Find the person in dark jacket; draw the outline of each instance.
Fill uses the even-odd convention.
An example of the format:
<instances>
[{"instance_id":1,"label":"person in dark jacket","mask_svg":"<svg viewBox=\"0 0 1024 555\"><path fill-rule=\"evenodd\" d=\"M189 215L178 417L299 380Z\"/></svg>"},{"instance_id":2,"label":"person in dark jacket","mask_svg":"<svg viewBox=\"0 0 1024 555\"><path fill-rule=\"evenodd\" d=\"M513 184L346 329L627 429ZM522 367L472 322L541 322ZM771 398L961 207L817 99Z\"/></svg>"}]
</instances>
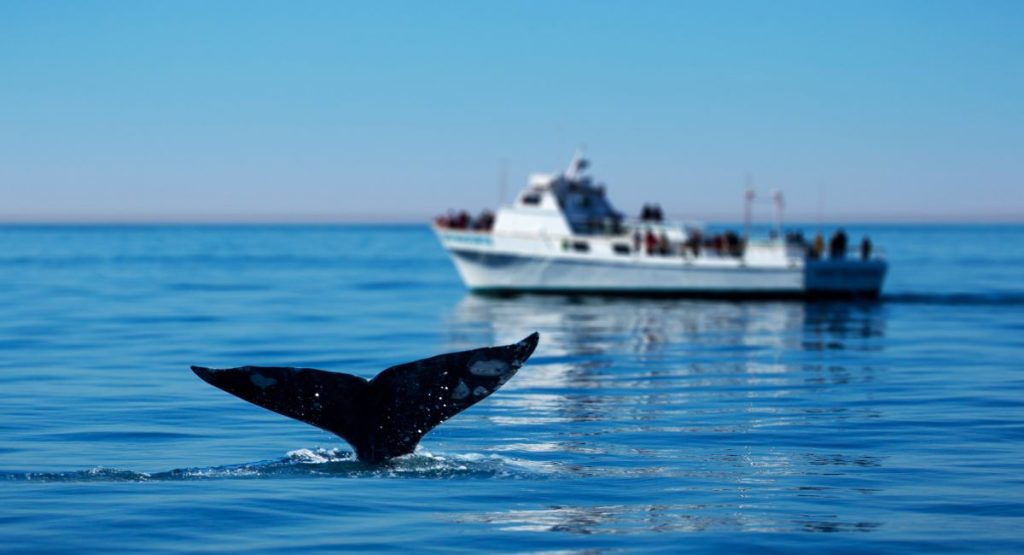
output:
<instances>
[{"instance_id":1,"label":"person in dark jacket","mask_svg":"<svg viewBox=\"0 0 1024 555\"><path fill-rule=\"evenodd\" d=\"M845 258L847 246L847 236L845 232L842 228L839 228L830 240L830 257L836 259L841 259Z\"/></svg>"}]
</instances>

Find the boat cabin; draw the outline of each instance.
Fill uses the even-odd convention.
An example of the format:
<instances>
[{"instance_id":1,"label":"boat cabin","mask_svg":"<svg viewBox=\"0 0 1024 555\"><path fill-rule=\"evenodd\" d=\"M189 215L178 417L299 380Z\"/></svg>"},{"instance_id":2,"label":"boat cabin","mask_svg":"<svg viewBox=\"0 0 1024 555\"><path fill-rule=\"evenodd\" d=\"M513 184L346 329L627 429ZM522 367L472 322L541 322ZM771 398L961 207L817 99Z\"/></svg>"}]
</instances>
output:
<instances>
[{"instance_id":1,"label":"boat cabin","mask_svg":"<svg viewBox=\"0 0 1024 555\"><path fill-rule=\"evenodd\" d=\"M578 235L620 235L625 233L622 214L613 208L608 199L603 185L595 184L590 177L581 175L589 163L577 154L566 171L560 174L534 174L530 176L528 186L517 197L512 206L506 206L499 209L496 219L495 231L517 233L543 233L555 236Z\"/></svg>"}]
</instances>

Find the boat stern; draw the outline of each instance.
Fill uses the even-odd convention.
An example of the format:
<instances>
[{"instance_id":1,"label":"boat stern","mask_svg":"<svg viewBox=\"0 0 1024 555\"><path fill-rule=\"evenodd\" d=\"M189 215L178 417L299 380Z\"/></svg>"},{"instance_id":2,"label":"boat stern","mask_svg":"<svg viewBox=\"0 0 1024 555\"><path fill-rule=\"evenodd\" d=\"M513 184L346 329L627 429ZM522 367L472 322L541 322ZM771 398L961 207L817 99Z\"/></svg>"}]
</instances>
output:
<instances>
[{"instance_id":1,"label":"boat stern","mask_svg":"<svg viewBox=\"0 0 1024 555\"><path fill-rule=\"evenodd\" d=\"M884 260L878 259L861 260L855 259L826 259L824 260L807 260L804 269L804 288L807 296L814 298L877 298L880 294L888 266Z\"/></svg>"}]
</instances>

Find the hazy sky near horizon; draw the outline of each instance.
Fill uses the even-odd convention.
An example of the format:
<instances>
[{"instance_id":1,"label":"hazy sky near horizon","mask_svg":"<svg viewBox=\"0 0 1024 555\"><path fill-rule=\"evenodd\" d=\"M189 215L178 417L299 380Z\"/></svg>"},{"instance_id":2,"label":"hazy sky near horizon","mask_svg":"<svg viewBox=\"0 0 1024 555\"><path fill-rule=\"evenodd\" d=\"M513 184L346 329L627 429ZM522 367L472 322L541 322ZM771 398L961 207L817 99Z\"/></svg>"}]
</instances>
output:
<instances>
[{"instance_id":1,"label":"hazy sky near horizon","mask_svg":"<svg viewBox=\"0 0 1024 555\"><path fill-rule=\"evenodd\" d=\"M822 198L826 218L869 217L884 219L1024 219L1024 1L918 1L626 2L557 0L520 2L267 2L255 1L166 2L0 1L0 220L416 219L459 206L475 210L497 204L503 159L509 198L532 172L562 170L579 145L585 145L595 178L608 184L613 202L631 214L645 201L659 201L672 214L702 218L740 214L746 172L759 190L784 189L790 214L814 216Z\"/></svg>"}]
</instances>

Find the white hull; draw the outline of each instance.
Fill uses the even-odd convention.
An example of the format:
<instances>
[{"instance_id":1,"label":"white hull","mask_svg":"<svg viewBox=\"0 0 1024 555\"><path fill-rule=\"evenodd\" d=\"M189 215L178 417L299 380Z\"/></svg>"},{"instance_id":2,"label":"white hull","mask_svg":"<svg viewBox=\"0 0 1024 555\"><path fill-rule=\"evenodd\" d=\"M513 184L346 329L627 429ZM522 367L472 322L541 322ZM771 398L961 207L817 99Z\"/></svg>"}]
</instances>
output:
<instances>
[{"instance_id":1,"label":"white hull","mask_svg":"<svg viewBox=\"0 0 1024 555\"><path fill-rule=\"evenodd\" d=\"M609 246L603 250L599 240L589 238L590 248L586 253L567 252L561 247L562 241L543 237L509 236L437 229L439 237L452 258L461 277L468 288L475 291L501 293L529 292L693 296L781 297L846 296L874 297L878 295L886 270L885 261L837 260L807 261L802 257L788 256L783 245L749 249L743 258L727 256L663 256L632 252L627 255L615 255Z\"/></svg>"}]
</instances>

